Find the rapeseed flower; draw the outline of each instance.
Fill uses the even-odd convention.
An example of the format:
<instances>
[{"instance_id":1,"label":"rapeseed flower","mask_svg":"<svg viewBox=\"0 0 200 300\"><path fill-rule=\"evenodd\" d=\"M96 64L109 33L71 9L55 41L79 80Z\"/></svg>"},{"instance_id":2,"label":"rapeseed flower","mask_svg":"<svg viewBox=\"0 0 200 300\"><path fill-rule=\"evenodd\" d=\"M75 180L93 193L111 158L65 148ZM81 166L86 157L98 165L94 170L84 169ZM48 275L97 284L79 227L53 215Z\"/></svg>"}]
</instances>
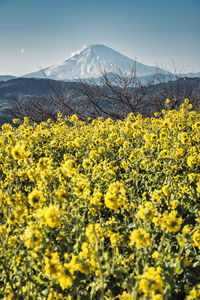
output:
<instances>
[{"instance_id":1,"label":"rapeseed flower","mask_svg":"<svg viewBox=\"0 0 200 300\"><path fill-rule=\"evenodd\" d=\"M152 203L153 202L148 201L147 200L144 204L139 206L137 214L140 218L146 221L151 221L154 217L155 215L156 217L157 212L155 208Z\"/></svg>"},{"instance_id":2,"label":"rapeseed flower","mask_svg":"<svg viewBox=\"0 0 200 300\"><path fill-rule=\"evenodd\" d=\"M145 265L144 272L140 277L139 286L139 290L148 295L151 296L151 299L156 299L157 295L158 295L158 299L162 299L163 285L163 280L161 275L162 271L162 268L160 267L154 268L156 267L150 267L147 265ZM159 293L161 294L156 294Z\"/></svg>"},{"instance_id":3,"label":"rapeseed flower","mask_svg":"<svg viewBox=\"0 0 200 300\"><path fill-rule=\"evenodd\" d=\"M44 219L44 223L52 228L56 228L60 227L61 223L61 213L59 207L56 205L51 205L48 207L43 208L42 215Z\"/></svg>"},{"instance_id":4,"label":"rapeseed flower","mask_svg":"<svg viewBox=\"0 0 200 300\"><path fill-rule=\"evenodd\" d=\"M73 159L69 159L65 161L62 166L62 170L64 174L65 174L69 177L71 177L76 174L77 170L77 165L75 160Z\"/></svg>"},{"instance_id":5,"label":"rapeseed flower","mask_svg":"<svg viewBox=\"0 0 200 300\"><path fill-rule=\"evenodd\" d=\"M144 229L140 228L131 232L130 237L129 236L130 240L129 246L137 245L136 246L136 248L139 249L143 247L146 247L150 246L150 234L145 231Z\"/></svg>"},{"instance_id":6,"label":"rapeseed flower","mask_svg":"<svg viewBox=\"0 0 200 300\"><path fill-rule=\"evenodd\" d=\"M193 276L199 272L200 231L199 227L200 219L199 201L200 189L199 165L200 161L200 147L199 143L200 113L196 111L190 111L190 104L186 101L178 111L170 110L170 105L161 113L156 113L150 118L144 118L141 114L136 116L132 113L123 120L117 121L110 119L105 120L101 117L95 120L80 121L76 115L64 117L59 113L56 122L50 120L37 124L26 118L14 128L9 124L2 125L0 135L0 270L1 275L0 295L12 298L31 298L64 299L80 297L86 299L114 298L119 299L141 298L158 300L182 297L193 299L199 299L198 276Z\"/></svg>"},{"instance_id":7,"label":"rapeseed flower","mask_svg":"<svg viewBox=\"0 0 200 300\"><path fill-rule=\"evenodd\" d=\"M193 246L198 247L200 250L200 230L199 229L195 231L192 236L193 242Z\"/></svg>"},{"instance_id":8,"label":"rapeseed flower","mask_svg":"<svg viewBox=\"0 0 200 300\"><path fill-rule=\"evenodd\" d=\"M31 206L35 207L33 208L38 208L43 206L46 201L46 199L43 193L40 191L36 189L34 190L30 193L29 192L28 199L28 200Z\"/></svg>"},{"instance_id":9,"label":"rapeseed flower","mask_svg":"<svg viewBox=\"0 0 200 300\"><path fill-rule=\"evenodd\" d=\"M125 189L123 185L123 183L118 182L114 182L110 184L107 192L104 199L105 199L105 205L109 208L113 210L117 210L119 208L124 204L126 203L126 193Z\"/></svg>"},{"instance_id":10,"label":"rapeseed flower","mask_svg":"<svg viewBox=\"0 0 200 300\"><path fill-rule=\"evenodd\" d=\"M181 217L177 217L178 213L178 212L174 210L169 213L167 212L166 211L163 215L161 226L164 228L165 228L170 232L176 232L180 230L182 223L182 219Z\"/></svg>"}]
</instances>

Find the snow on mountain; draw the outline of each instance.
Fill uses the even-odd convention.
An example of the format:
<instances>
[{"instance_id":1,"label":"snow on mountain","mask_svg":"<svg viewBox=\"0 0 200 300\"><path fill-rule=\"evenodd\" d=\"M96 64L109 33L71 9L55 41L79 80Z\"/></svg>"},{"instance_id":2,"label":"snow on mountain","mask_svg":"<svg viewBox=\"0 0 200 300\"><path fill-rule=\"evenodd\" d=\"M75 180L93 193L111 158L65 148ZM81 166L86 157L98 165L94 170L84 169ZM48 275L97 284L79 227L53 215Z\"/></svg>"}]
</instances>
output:
<instances>
[{"instance_id":1,"label":"snow on mountain","mask_svg":"<svg viewBox=\"0 0 200 300\"><path fill-rule=\"evenodd\" d=\"M0 75L0 81L7 81L11 79L16 79L17 77L16 76L8 75Z\"/></svg>"},{"instance_id":2,"label":"snow on mountain","mask_svg":"<svg viewBox=\"0 0 200 300\"><path fill-rule=\"evenodd\" d=\"M198 73L189 73L181 74L181 77L188 77L193 78L200 77L200 72L196 72Z\"/></svg>"},{"instance_id":3,"label":"snow on mountain","mask_svg":"<svg viewBox=\"0 0 200 300\"><path fill-rule=\"evenodd\" d=\"M104 45L91 45L76 53L72 56L63 62L54 66L48 67L40 71L28 74L23 77L44 78L45 76L48 78L58 80L72 80L81 78L82 79L97 78L102 76L102 72L104 71L112 73L119 73L119 70L128 76L135 67L138 76L148 76L153 74L156 72L167 74L165 70L151 66L145 65L127 57L112 49Z\"/></svg>"}]
</instances>

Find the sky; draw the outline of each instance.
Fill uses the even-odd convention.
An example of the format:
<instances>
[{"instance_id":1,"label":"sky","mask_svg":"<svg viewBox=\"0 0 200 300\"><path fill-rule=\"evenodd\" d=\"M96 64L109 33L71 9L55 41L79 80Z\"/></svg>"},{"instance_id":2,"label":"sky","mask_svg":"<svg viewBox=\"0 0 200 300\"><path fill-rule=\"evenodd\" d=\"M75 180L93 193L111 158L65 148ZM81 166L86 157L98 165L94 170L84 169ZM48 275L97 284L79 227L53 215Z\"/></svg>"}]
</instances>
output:
<instances>
[{"instance_id":1,"label":"sky","mask_svg":"<svg viewBox=\"0 0 200 300\"><path fill-rule=\"evenodd\" d=\"M24 75L61 62L67 59L73 53L90 44L103 44L131 58L148 65L160 66L171 71L182 72L200 72L200 0L100 0L4 0L0 0L0 75Z\"/></svg>"}]
</instances>

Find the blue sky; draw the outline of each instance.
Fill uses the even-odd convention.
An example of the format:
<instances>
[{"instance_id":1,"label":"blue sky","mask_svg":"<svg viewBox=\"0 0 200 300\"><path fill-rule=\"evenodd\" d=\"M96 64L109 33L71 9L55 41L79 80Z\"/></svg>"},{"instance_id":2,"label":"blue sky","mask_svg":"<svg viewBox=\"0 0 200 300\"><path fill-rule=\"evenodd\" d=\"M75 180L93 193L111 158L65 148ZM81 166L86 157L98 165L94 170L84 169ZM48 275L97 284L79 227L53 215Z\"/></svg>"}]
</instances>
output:
<instances>
[{"instance_id":1,"label":"blue sky","mask_svg":"<svg viewBox=\"0 0 200 300\"><path fill-rule=\"evenodd\" d=\"M62 0L0 0L0 74L8 74L21 75L38 70L44 67L53 65L66 59L74 52L85 46L92 44L104 44L129 57L149 65L158 65L172 70L174 63L178 71L191 72L200 72L200 0L103 0L78 0L74 1Z\"/></svg>"}]
</instances>

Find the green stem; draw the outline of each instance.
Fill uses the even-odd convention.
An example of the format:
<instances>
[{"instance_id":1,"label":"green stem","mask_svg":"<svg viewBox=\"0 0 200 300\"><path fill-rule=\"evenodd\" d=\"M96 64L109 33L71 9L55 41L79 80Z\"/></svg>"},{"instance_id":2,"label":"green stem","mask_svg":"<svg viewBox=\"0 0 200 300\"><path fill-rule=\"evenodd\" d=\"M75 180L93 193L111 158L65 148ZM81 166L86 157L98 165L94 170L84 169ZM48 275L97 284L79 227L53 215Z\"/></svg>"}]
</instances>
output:
<instances>
[{"instance_id":1,"label":"green stem","mask_svg":"<svg viewBox=\"0 0 200 300\"><path fill-rule=\"evenodd\" d=\"M9 272L7 271L7 267L5 265L3 261L2 260L2 264L6 275L7 281L10 285L12 292L15 298L17 296L15 292L15 289L11 280L10 279Z\"/></svg>"},{"instance_id":2,"label":"green stem","mask_svg":"<svg viewBox=\"0 0 200 300\"><path fill-rule=\"evenodd\" d=\"M139 277L138 279L140 273L139 270L139 264L140 258L139 253L137 248L136 250L136 274L135 279L136 277L135 285L131 295L131 300L137 300L138 289L139 279Z\"/></svg>"},{"instance_id":3,"label":"green stem","mask_svg":"<svg viewBox=\"0 0 200 300\"><path fill-rule=\"evenodd\" d=\"M166 232L164 229L162 237L158 250L159 254L161 252L165 238Z\"/></svg>"}]
</instances>

